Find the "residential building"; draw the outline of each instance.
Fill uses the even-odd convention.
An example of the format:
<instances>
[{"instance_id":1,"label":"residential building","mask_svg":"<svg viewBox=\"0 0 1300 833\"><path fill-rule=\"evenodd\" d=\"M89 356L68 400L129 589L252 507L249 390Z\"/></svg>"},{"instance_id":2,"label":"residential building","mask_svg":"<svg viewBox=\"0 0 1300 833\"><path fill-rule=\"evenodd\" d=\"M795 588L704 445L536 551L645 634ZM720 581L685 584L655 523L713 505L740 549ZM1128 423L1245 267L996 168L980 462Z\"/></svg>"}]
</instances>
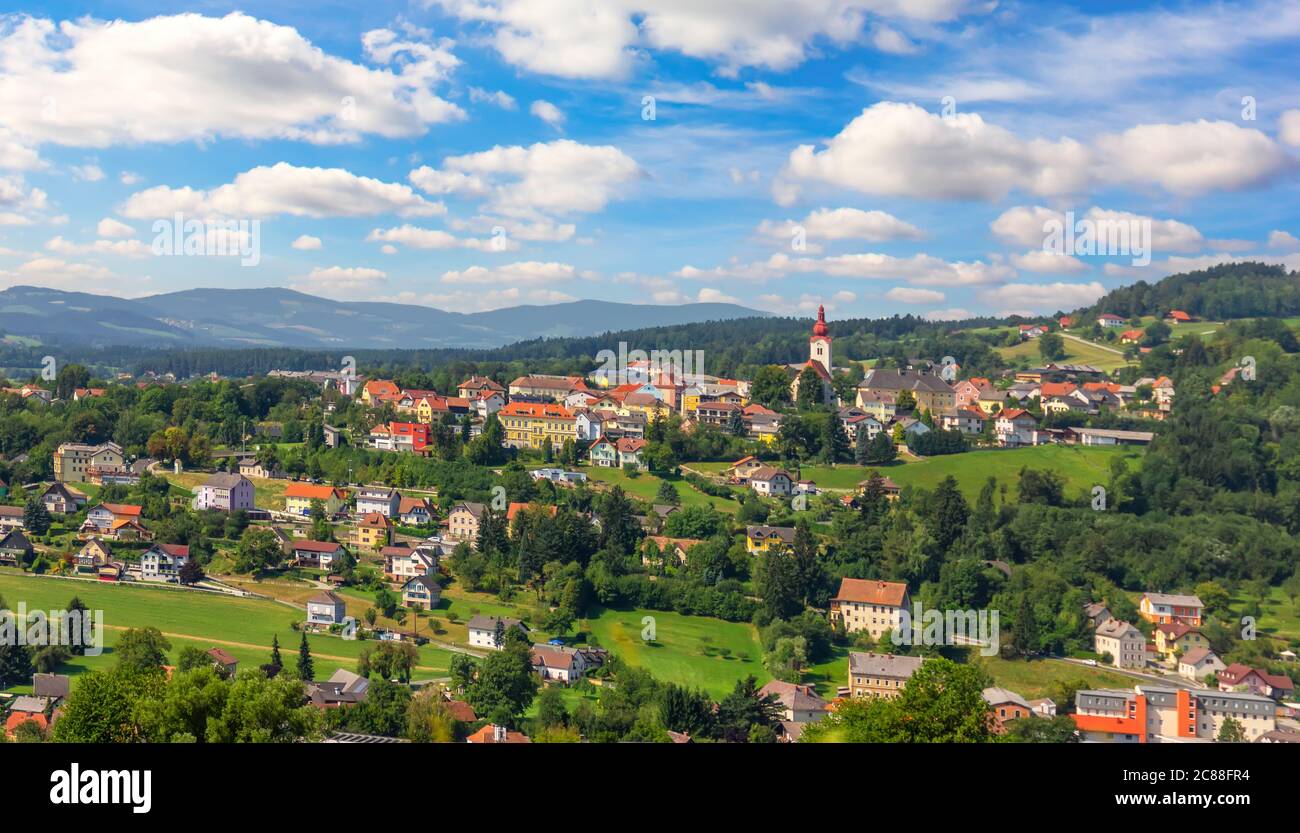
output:
<instances>
[{"instance_id":1,"label":"residential building","mask_svg":"<svg viewBox=\"0 0 1300 833\"><path fill-rule=\"evenodd\" d=\"M457 387L457 392L460 397L471 400L482 394L496 394L503 395L507 392L503 386L488 377L475 375L464 381Z\"/></svg>"},{"instance_id":2,"label":"residential building","mask_svg":"<svg viewBox=\"0 0 1300 833\"><path fill-rule=\"evenodd\" d=\"M18 566L28 563L35 551L33 546L22 530L18 529L12 529L7 532L0 533L0 565L11 566Z\"/></svg>"},{"instance_id":3,"label":"residential building","mask_svg":"<svg viewBox=\"0 0 1300 833\"><path fill-rule=\"evenodd\" d=\"M81 529L82 534L93 534L115 536L116 530L123 525L131 523L138 523L141 517L142 507L137 505L123 504L101 503L90 509Z\"/></svg>"},{"instance_id":4,"label":"residential building","mask_svg":"<svg viewBox=\"0 0 1300 833\"><path fill-rule=\"evenodd\" d=\"M904 391L910 391L918 407L935 414L953 409L956 404L956 395L952 387L937 375L922 371L874 369L867 372L863 380L857 385L858 397L857 406L867 410L872 410L863 393L891 393L895 398Z\"/></svg>"},{"instance_id":5,"label":"residential building","mask_svg":"<svg viewBox=\"0 0 1300 833\"><path fill-rule=\"evenodd\" d=\"M212 474L202 485L196 487L191 507L197 511L210 510L227 511L250 510L255 508L255 490L252 482L241 474L219 473Z\"/></svg>"},{"instance_id":6,"label":"residential building","mask_svg":"<svg viewBox=\"0 0 1300 833\"><path fill-rule=\"evenodd\" d=\"M100 566L113 562L113 556L111 548L108 542L98 538L91 538L85 542L75 557L77 572L95 572Z\"/></svg>"},{"instance_id":7,"label":"residential building","mask_svg":"<svg viewBox=\"0 0 1300 833\"><path fill-rule=\"evenodd\" d=\"M333 517L342 511L348 500L348 492L340 488L303 482L293 482L288 484L284 493L286 504L285 510L287 514L306 516L310 515L313 502L319 501L327 517Z\"/></svg>"},{"instance_id":8,"label":"residential building","mask_svg":"<svg viewBox=\"0 0 1300 833\"><path fill-rule=\"evenodd\" d=\"M240 461L238 474L251 478L255 477L264 479L273 478L282 478L284 474L283 470L279 468L278 464L268 464L258 460L254 457L249 457Z\"/></svg>"},{"instance_id":9,"label":"residential building","mask_svg":"<svg viewBox=\"0 0 1300 833\"><path fill-rule=\"evenodd\" d=\"M1094 649L1097 654L1110 656L1111 662L1115 667L1139 669L1146 667L1146 640L1142 633L1130 623L1111 618L1099 625L1094 632Z\"/></svg>"},{"instance_id":10,"label":"residential building","mask_svg":"<svg viewBox=\"0 0 1300 833\"><path fill-rule=\"evenodd\" d=\"M342 558L346 553L345 547L337 542L326 542L302 539L298 539L291 542L287 547L293 563L297 566L329 570L337 559Z\"/></svg>"},{"instance_id":11,"label":"residential building","mask_svg":"<svg viewBox=\"0 0 1300 833\"><path fill-rule=\"evenodd\" d=\"M492 649L497 649L501 647L496 640L497 626L499 622L503 632L513 628L518 630L522 635L527 636L529 628L517 619L492 617L479 614L472 617L467 623L469 646Z\"/></svg>"},{"instance_id":12,"label":"residential building","mask_svg":"<svg viewBox=\"0 0 1300 833\"><path fill-rule=\"evenodd\" d=\"M330 590L325 590L310 597L307 601L307 621L308 625L327 626L342 623L346 613L346 604L342 597Z\"/></svg>"},{"instance_id":13,"label":"residential building","mask_svg":"<svg viewBox=\"0 0 1300 833\"><path fill-rule=\"evenodd\" d=\"M89 479L87 474L90 469L109 470L121 470L124 466L123 449L115 443L108 442L103 444L93 445L73 443L64 443L58 446L53 456L53 467L55 480L62 483L73 482L85 482Z\"/></svg>"},{"instance_id":14,"label":"residential building","mask_svg":"<svg viewBox=\"0 0 1300 833\"><path fill-rule=\"evenodd\" d=\"M318 708L331 708L343 705L352 705L367 699L369 683L369 678L357 674L341 667L326 681L311 682L307 684L307 692L310 703Z\"/></svg>"},{"instance_id":15,"label":"residential building","mask_svg":"<svg viewBox=\"0 0 1300 833\"><path fill-rule=\"evenodd\" d=\"M909 597L906 583L864 579L842 578L837 594L830 601L830 620L849 633L866 632L874 639L879 639L882 634L891 632L900 625L901 615L909 606Z\"/></svg>"},{"instance_id":16,"label":"residential building","mask_svg":"<svg viewBox=\"0 0 1300 833\"><path fill-rule=\"evenodd\" d=\"M618 452L614 441L606 440L599 440L591 445L588 451L588 458L590 465L608 468L618 468Z\"/></svg>"},{"instance_id":17,"label":"residential building","mask_svg":"<svg viewBox=\"0 0 1300 833\"><path fill-rule=\"evenodd\" d=\"M220 674L228 678L233 678L237 672L238 660L231 654L220 647L215 647L208 650L206 654L210 658Z\"/></svg>"},{"instance_id":18,"label":"residential building","mask_svg":"<svg viewBox=\"0 0 1300 833\"><path fill-rule=\"evenodd\" d=\"M451 540L459 542L464 541L474 545L477 540L480 522L487 509L486 504L471 502L463 502L453 507L448 516L448 536Z\"/></svg>"},{"instance_id":19,"label":"residential building","mask_svg":"<svg viewBox=\"0 0 1300 833\"><path fill-rule=\"evenodd\" d=\"M587 385L581 377L575 376L533 375L518 377L509 383L508 392L511 401L524 398L542 401L560 402L573 392L588 390Z\"/></svg>"},{"instance_id":20,"label":"residential building","mask_svg":"<svg viewBox=\"0 0 1300 833\"><path fill-rule=\"evenodd\" d=\"M1022 446L1039 444L1039 436L1037 419L1027 411L1017 408L1009 408L1001 411L995 416L994 431L998 444L1002 446Z\"/></svg>"},{"instance_id":21,"label":"residential building","mask_svg":"<svg viewBox=\"0 0 1300 833\"><path fill-rule=\"evenodd\" d=\"M397 511L397 518L402 524L410 526L421 526L431 524L434 517L432 508L427 498L419 497L401 497L399 503Z\"/></svg>"},{"instance_id":22,"label":"residential building","mask_svg":"<svg viewBox=\"0 0 1300 833\"><path fill-rule=\"evenodd\" d=\"M1195 595L1181 594L1169 594L1148 592L1143 595L1139 603L1139 614L1148 621L1157 624L1178 622L1194 627L1200 627L1202 623L1203 602Z\"/></svg>"},{"instance_id":23,"label":"residential building","mask_svg":"<svg viewBox=\"0 0 1300 833\"><path fill-rule=\"evenodd\" d=\"M25 526L25 508L21 506L14 506L4 505L0 507L0 532L23 529Z\"/></svg>"},{"instance_id":24,"label":"residential building","mask_svg":"<svg viewBox=\"0 0 1300 833\"><path fill-rule=\"evenodd\" d=\"M433 575L437 572L438 558L435 551L427 547L414 548L407 546L387 546L382 548L380 554L384 559L384 574L390 581L403 582L412 577Z\"/></svg>"},{"instance_id":25,"label":"residential building","mask_svg":"<svg viewBox=\"0 0 1300 833\"><path fill-rule=\"evenodd\" d=\"M1154 642L1157 654L1171 663L1180 655L1192 649L1199 648L1207 648L1209 644L1207 639L1196 629L1188 625L1178 622L1170 622L1157 625L1154 629Z\"/></svg>"},{"instance_id":26,"label":"residential building","mask_svg":"<svg viewBox=\"0 0 1300 833\"><path fill-rule=\"evenodd\" d=\"M380 549L391 542L392 528L392 523L388 518L377 512L372 512L361 517L356 523L353 534L356 547L363 549Z\"/></svg>"},{"instance_id":27,"label":"residential building","mask_svg":"<svg viewBox=\"0 0 1300 833\"><path fill-rule=\"evenodd\" d=\"M848 685L850 696L878 696L892 699L898 697L909 679L922 664L924 658L869 652L849 652Z\"/></svg>"},{"instance_id":28,"label":"residential building","mask_svg":"<svg viewBox=\"0 0 1300 833\"><path fill-rule=\"evenodd\" d=\"M466 743L475 744L522 743L531 743L531 739L523 733L508 729L507 727L495 724L487 724L466 738Z\"/></svg>"},{"instance_id":29,"label":"residential building","mask_svg":"<svg viewBox=\"0 0 1300 833\"><path fill-rule=\"evenodd\" d=\"M968 436L978 436L983 433L985 422L989 417L979 407L960 407L950 411L943 412L939 417L941 428L945 430L957 430Z\"/></svg>"},{"instance_id":30,"label":"residential building","mask_svg":"<svg viewBox=\"0 0 1300 833\"><path fill-rule=\"evenodd\" d=\"M1290 698L1295 686L1288 675L1271 675L1267 670L1252 668L1241 663L1233 663L1219 672L1217 678L1219 691L1246 691L1259 696L1280 700Z\"/></svg>"},{"instance_id":31,"label":"residential building","mask_svg":"<svg viewBox=\"0 0 1300 833\"><path fill-rule=\"evenodd\" d=\"M746 549L751 555L765 553L775 549L784 549L793 546L796 530L788 527L778 527L763 525L748 525L746 529Z\"/></svg>"},{"instance_id":32,"label":"residential building","mask_svg":"<svg viewBox=\"0 0 1300 833\"><path fill-rule=\"evenodd\" d=\"M795 723L809 723L818 721L827 715L828 703L817 694L811 685L807 685L773 680L762 687L758 693L760 697L773 696L780 705L782 712L782 720Z\"/></svg>"},{"instance_id":33,"label":"residential building","mask_svg":"<svg viewBox=\"0 0 1300 833\"><path fill-rule=\"evenodd\" d=\"M433 577L426 575L411 576L402 586L401 595L403 606L415 610L431 610L440 603L441 587Z\"/></svg>"},{"instance_id":34,"label":"residential building","mask_svg":"<svg viewBox=\"0 0 1300 833\"><path fill-rule=\"evenodd\" d=\"M644 458L644 451L647 444L644 439L624 437L619 439L615 444L615 449L617 453L619 468L631 467L641 471L648 469L648 464Z\"/></svg>"},{"instance_id":35,"label":"residential building","mask_svg":"<svg viewBox=\"0 0 1300 833\"><path fill-rule=\"evenodd\" d=\"M982 694L984 700L992 708L992 731L996 734L1004 734L1006 730L1006 724L1012 720L1035 716L1032 705L1016 692L1000 687L990 687L985 689Z\"/></svg>"},{"instance_id":36,"label":"residential building","mask_svg":"<svg viewBox=\"0 0 1300 833\"><path fill-rule=\"evenodd\" d=\"M391 422L377 424L368 435L367 444L377 450L404 452L423 452L430 445L430 425L422 422Z\"/></svg>"},{"instance_id":37,"label":"residential building","mask_svg":"<svg viewBox=\"0 0 1300 833\"><path fill-rule=\"evenodd\" d=\"M364 515L372 513L378 513L389 519L397 516L401 500L401 495L397 490L384 486L363 486L356 491L355 502L357 515Z\"/></svg>"},{"instance_id":38,"label":"residential building","mask_svg":"<svg viewBox=\"0 0 1300 833\"><path fill-rule=\"evenodd\" d=\"M558 683L566 686L576 681L590 670L603 665L609 655L604 649L594 648L579 648L568 646L535 643L531 650L532 664L544 683Z\"/></svg>"},{"instance_id":39,"label":"residential building","mask_svg":"<svg viewBox=\"0 0 1300 833\"><path fill-rule=\"evenodd\" d=\"M47 511L53 514L73 514L80 510L88 501L87 495L68 485L57 481L50 484L41 495L41 500Z\"/></svg>"},{"instance_id":40,"label":"residential building","mask_svg":"<svg viewBox=\"0 0 1300 833\"><path fill-rule=\"evenodd\" d=\"M190 559L189 545L155 543L140 556L141 578L147 581L179 582L180 570Z\"/></svg>"},{"instance_id":41,"label":"residential building","mask_svg":"<svg viewBox=\"0 0 1300 833\"><path fill-rule=\"evenodd\" d=\"M1219 674L1227 667L1213 650L1203 647L1189 650L1178 659L1178 672L1180 676L1194 681L1203 682L1210 676Z\"/></svg>"},{"instance_id":42,"label":"residential building","mask_svg":"<svg viewBox=\"0 0 1300 833\"><path fill-rule=\"evenodd\" d=\"M1117 742L1138 743L1203 741L1216 739L1224 722L1230 718L1240 724L1247 740L1253 741L1276 728L1275 705L1270 699L1251 694L1197 689L1176 689L1140 684L1131 689L1080 690L1075 694L1076 712L1072 717L1085 740L1097 742Z\"/></svg>"},{"instance_id":43,"label":"residential building","mask_svg":"<svg viewBox=\"0 0 1300 833\"><path fill-rule=\"evenodd\" d=\"M400 397L401 390L394 382L387 380L368 380L362 388L360 398L366 405L374 407L380 404L385 400L390 400Z\"/></svg>"},{"instance_id":44,"label":"residential building","mask_svg":"<svg viewBox=\"0 0 1300 833\"><path fill-rule=\"evenodd\" d=\"M793 478L785 471L771 466L762 466L750 473L748 481L749 486L759 495L771 497L786 496L792 494L794 482Z\"/></svg>"},{"instance_id":45,"label":"residential building","mask_svg":"<svg viewBox=\"0 0 1300 833\"><path fill-rule=\"evenodd\" d=\"M498 412L497 417L504 429L505 437L503 444L509 447L541 449L548 439L552 447L558 450L566 440L577 440L576 418L569 410L557 404L512 401Z\"/></svg>"},{"instance_id":46,"label":"residential building","mask_svg":"<svg viewBox=\"0 0 1300 833\"><path fill-rule=\"evenodd\" d=\"M1127 321L1122 317L1108 313L1098 315L1097 322L1103 327L1121 327L1126 325Z\"/></svg>"}]
</instances>

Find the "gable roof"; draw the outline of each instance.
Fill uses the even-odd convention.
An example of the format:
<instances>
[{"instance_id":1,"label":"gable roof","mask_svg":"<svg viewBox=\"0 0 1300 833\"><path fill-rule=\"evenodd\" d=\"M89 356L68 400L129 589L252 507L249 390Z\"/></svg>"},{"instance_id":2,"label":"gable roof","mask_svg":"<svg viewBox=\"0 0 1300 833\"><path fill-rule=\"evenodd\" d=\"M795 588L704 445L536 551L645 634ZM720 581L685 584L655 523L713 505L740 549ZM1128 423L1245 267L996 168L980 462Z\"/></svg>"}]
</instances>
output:
<instances>
[{"instance_id":1,"label":"gable roof","mask_svg":"<svg viewBox=\"0 0 1300 833\"><path fill-rule=\"evenodd\" d=\"M341 499L346 495L341 489L327 485L320 485L297 481L288 484L284 492L285 498L294 497L325 501L335 498Z\"/></svg>"},{"instance_id":2,"label":"gable roof","mask_svg":"<svg viewBox=\"0 0 1300 833\"><path fill-rule=\"evenodd\" d=\"M907 596L907 583L864 579L843 578L834 600L898 607L903 605Z\"/></svg>"},{"instance_id":3,"label":"gable roof","mask_svg":"<svg viewBox=\"0 0 1300 833\"><path fill-rule=\"evenodd\" d=\"M309 604L328 605L336 606L345 605L344 600L338 594L331 590L324 590L310 597L307 601Z\"/></svg>"}]
</instances>

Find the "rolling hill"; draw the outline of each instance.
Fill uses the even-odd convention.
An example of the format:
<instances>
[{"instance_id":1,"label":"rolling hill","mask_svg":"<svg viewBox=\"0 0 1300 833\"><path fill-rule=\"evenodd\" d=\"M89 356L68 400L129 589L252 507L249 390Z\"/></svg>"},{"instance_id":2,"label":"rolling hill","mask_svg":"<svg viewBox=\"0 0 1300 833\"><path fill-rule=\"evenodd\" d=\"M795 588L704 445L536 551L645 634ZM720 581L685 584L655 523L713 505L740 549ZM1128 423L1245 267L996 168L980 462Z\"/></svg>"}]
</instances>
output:
<instances>
[{"instance_id":1,"label":"rolling hill","mask_svg":"<svg viewBox=\"0 0 1300 833\"><path fill-rule=\"evenodd\" d=\"M34 338L43 342L160 347L204 346L320 348L384 348L493 347L534 338L586 336L612 331L762 316L766 313L731 304L640 305L588 300L545 306L522 306L475 313L455 313L424 306L373 302L338 302L280 288L248 289L195 289L128 300L113 297L18 285L0 292L0 331L7 335Z\"/></svg>"}]
</instances>

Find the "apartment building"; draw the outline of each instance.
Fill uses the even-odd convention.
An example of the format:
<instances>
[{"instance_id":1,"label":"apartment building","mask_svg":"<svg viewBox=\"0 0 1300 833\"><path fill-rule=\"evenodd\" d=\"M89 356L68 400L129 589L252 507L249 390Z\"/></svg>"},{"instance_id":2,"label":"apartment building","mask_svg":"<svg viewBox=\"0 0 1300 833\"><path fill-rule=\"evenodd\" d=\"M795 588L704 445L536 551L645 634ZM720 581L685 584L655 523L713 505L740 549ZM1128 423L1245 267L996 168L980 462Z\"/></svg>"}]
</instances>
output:
<instances>
[{"instance_id":1,"label":"apartment building","mask_svg":"<svg viewBox=\"0 0 1300 833\"><path fill-rule=\"evenodd\" d=\"M891 632L899 625L902 612L910 606L906 583L874 580L843 578L836 596L830 600L830 616L832 623L842 626L849 633L866 632L874 639L879 639L882 634Z\"/></svg>"},{"instance_id":2,"label":"apartment building","mask_svg":"<svg viewBox=\"0 0 1300 833\"><path fill-rule=\"evenodd\" d=\"M88 472L92 469L103 471L116 471L124 468L123 449L115 443L109 442L96 445L65 443L59 445L53 455L54 479L59 482L89 482Z\"/></svg>"},{"instance_id":3,"label":"apartment building","mask_svg":"<svg viewBox=\"0 0 1300 833\"><path fill-rule=\"evenodd\" d=\"M1275 705L1269 698L1248 693L1138 685L1132 690L1081 690L1076 695L1076 712L1072 717L1086 740L1097 742L1143 743L1209 741L1217 738L1224 722L1230 718L1241 725L1247 741L1253 741L1276 728Z\"/></svg>"},{"instance_id":4,"label":"apartment building","mask_svg":"<svg viewBox=\"0 0 1300 833\"><path fill-rule=\"evenodd\" d=\"M906 683L921 665L924 658L869 652L850 652L848 676L850 695L855 697L872 696L895 698L899 696Z\"/></svg>"},{"instance_id":5,"label":"apartment building","mask_svg":"<svg viewBox=\"0 0 1300 833\"><path fill-rule=\"evenodd\" d=\"M557 404L523 402L512 402L496 413L505 433L504 445L517 448L542 448L546 440L550 440L552 447L559 449L566 440L576 440L578 435L576 417L567 409Z\"/></svg>"}]
</instances>

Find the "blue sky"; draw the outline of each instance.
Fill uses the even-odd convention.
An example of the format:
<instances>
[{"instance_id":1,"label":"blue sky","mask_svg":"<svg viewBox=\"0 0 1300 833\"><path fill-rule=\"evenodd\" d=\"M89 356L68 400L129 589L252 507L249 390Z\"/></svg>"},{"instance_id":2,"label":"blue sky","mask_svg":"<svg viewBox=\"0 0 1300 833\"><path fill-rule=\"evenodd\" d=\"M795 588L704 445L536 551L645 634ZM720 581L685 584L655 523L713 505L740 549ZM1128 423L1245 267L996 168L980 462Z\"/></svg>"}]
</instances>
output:
<instances>
[{"instance_id":1,"label":"blue sky","mask_svg":"<svg viewBox=\"0 0 1300 833\"><path fill-rule=\"evenodd\" d=\"M0 22L0 285L43 285L131 297L200 286L288 286L332 299L405 301L461 311L589 298L664 304L720 299L785 314L807 314L824 302L832 318L913 312L938 318L1074 308L1117 285L1248 256L1300 268L1300 89L1295 82L1300 6L1285 2L1066 5L948 0L430 0L422 3L196 4L186 13L151 3L43 4ZM259 223L259 258L154 256L154 223L182 217ZM1152 232L1150 263L1135 264L1130 252L1099 256L1045 251L1044 223L1068 214L1094 221L1136 223Z\"/></svg>"}]
</instances>

